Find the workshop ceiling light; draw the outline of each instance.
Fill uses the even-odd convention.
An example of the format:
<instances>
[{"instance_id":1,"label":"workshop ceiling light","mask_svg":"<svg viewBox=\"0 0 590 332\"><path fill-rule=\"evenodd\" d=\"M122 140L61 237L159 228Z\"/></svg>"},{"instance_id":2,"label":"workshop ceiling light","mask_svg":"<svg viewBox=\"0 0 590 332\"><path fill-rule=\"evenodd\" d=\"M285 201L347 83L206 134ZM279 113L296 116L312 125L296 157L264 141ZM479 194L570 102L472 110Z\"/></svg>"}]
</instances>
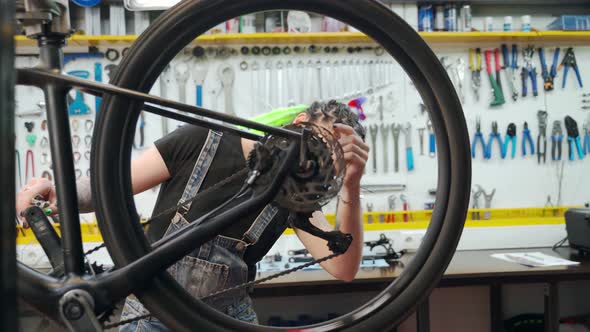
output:
<instances>
[{"instance_id":1,"label":"workshop ceiling light","mask_svg":"<svg viewBox=\"0 0 590 332\"><path fill-rule=\"evenodd\" d=\"M124 5L126 9L133 11L141 11L160 10L164 10L169 8L181 1L179 0L124 0Z\"/></svg>"}]
</instances>

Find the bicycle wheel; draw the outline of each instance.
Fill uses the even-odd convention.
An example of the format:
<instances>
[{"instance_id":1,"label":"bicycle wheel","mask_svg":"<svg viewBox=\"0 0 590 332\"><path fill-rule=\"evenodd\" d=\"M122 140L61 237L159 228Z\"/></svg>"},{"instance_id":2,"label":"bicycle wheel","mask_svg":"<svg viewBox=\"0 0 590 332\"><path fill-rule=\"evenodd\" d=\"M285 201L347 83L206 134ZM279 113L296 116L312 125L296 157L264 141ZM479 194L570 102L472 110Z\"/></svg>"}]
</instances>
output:
<instances>
[{"instance_id":1,"label":"bicycle wheel","mask_svg":"<svg viewBox=\"0 0 590 332\"><path fill-rule=\"evenodd\" d=\"M268 10L287 9L310 11L332 17L354 26L378 42L398 62L413 81L429 111L436 136L438 159L438 177L436 204L428 230L415 257L400 276L374 299L349 314L317 325L309 326L315 331L350 329L363 329L374 330L399 324L432 289L440 279L456 249L463 227L468 205L471 176L471 163L468 134L460 103L449 78L433 52L413 29L387 8L373 0L252 0L248 1L211 0L207 1L184 1L164 13L140 36L120 65L112 83L118 86L148 92L164 68L180 50L198 36L219 23L244 14ZM96 138L93 143L92 178L99 225L109 252L117 266L125 266L145 254L150 247L141 229L131 194L130 175L130 155L135 125L142 105L117 96L104 97L96 129ZM173 330L194 330L199 327L208 330L272 330L277 328L250 325L231 319L190 296L166 274L155 279L151 287L137 295L150 311Z\"/></svg>"}]
</instances>

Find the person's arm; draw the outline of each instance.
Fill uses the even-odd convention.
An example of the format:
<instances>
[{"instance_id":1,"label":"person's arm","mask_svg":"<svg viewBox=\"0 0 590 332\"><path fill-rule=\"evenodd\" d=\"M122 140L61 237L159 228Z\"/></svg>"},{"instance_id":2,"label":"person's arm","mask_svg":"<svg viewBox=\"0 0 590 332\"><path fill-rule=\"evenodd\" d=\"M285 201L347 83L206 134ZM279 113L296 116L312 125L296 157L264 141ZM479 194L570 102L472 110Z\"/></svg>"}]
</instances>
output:
<instances>
[{"instance_id":1,"label":"person's arm","mask_svg":"<svg viewBox=\"0 0 590 332\"><path fill-rule=\"evenodd\" d=\"M346 253L327 261L321 263L322 267L336 278L345 281L353 280L359 268L362 256L363 242L363 229L360 199L360 182L367 159L369 148L355 132L351 127L339 124L335 126L335 132L339 138L339 142L343 149L346 166L346 174L340 194L337 215L341 222L339 230L352 235L353 240ZM316 259L332 254L327 247L327 241L314 236L296 228L295 232L310 254ZM332 227L327 221L322 212L316 211L309 220L313 225L325 231L332 231Z\"/></svg>"},{"instance_id":2,"label":"person's arm","mask_svg":"<svg viewBox=\"0 0 590 332\"><path fill-rule=\"evenodd\" d=\"M134 195L154 187L170 178L170 174L162 157L156 147L152 146L142 153L136 158L131 161L131 172L132 190ZM76 182L77 190L78 202L80 213L86 213L93 212L91 187L89 177L83 177Z\"/></svg>"}]
</instances>

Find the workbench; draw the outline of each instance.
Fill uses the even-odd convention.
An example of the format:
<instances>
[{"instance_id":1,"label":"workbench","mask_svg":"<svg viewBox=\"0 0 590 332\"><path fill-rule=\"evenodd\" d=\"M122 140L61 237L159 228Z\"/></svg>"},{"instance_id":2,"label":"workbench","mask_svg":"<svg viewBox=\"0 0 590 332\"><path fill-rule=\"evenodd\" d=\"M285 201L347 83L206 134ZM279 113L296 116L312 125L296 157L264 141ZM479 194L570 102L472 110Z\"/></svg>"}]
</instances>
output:
<instances>
[{"instance_id":1,"label":"workbench","mask_svg":"<svg viewBox=\"0 0 590 332\"><path fill-rule=\"evenodd\" d=\"M559 328L559 316L558 283L563 281L590 280L590 258L578 256L577 251L566 247L561 247L554 251L550 248L517 248L509 249L457 251L444 275L436 287L450 287L484 285L489 286L490 297L491 332L502 331L503 318L502 311L502 285L522 283L545 283L544 305L545 311L546 332L557 332ZM406 253L396 266L360 270L355 280L349 283L336 280L323 270L300 271L257 285L252 294L253 298L299 295L312 295L334 293L381 291L403 272L404 266L410 262L414 254ZM545 254L580 262L580 266L530 267L497 259L489 256L494 253L508 253L511 252L541 252ZM416 312L418 332L426 332L430 329L428 300L418 305ZM258 278L267 277L270 273L259 273Z\"/></svg>"}]
</instances>

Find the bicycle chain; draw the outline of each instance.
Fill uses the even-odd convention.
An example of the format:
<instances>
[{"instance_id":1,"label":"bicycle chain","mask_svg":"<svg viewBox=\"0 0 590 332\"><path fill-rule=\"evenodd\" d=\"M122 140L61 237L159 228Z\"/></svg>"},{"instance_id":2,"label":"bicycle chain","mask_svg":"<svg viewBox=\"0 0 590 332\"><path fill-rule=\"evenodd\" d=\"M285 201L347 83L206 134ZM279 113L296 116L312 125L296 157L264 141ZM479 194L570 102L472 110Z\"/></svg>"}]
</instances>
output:
<instances>
[{"instance_id":1,"label":"bicycle chain","mask_svg":"<svg viewBox=\"0 0 590 332\"><path fill-rule=\"evenodd\" d=\"M200 299L202 300L229 292L246 288L283 276L326 261L338 256L342 254L332 254L316 260L316 259L301 265L271 275L261 279L248 282L214 292ZM206 194L210 194L220 188L224 185L248 173L249 168L245 167L239 171L199 193L191 199L183 203L165 210L154 216L141 225L146 228L150 224L157 218L163 215L177 210L193 202ZM108 329L113 328L147 318L151 317L151 314L146 314L127 319L116 323L108 324L103 325L103 329ZM85 256L89 255L105 247L105 243L103 243L85 252ZM107 315L106 320L100 323L107 323L110 315Z\"/></svg>"}]
</instances>

